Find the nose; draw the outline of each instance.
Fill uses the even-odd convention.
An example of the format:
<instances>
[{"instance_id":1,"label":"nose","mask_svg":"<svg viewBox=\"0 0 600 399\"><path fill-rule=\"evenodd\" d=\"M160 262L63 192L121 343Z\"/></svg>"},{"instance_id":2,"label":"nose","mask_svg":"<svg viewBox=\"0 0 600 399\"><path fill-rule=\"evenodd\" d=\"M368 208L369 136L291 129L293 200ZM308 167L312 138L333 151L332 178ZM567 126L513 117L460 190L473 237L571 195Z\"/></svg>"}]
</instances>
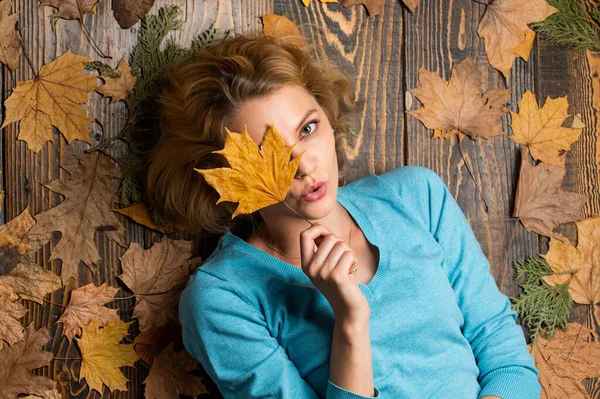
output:
<instances>
[{"instance_id":1,"label":"nose","mask_svg":"<svg viewBox=\"0 0 600 399\"><path fill-rule=\"evenodd\" d=\"M300 179L306 176L311 174L317 162L314 162L313 155L308 149L302 150L294 148L291 154L291 160L302 154L300 159L298 168L296 172L295 178Z\"/></svg>"}]
</instances>

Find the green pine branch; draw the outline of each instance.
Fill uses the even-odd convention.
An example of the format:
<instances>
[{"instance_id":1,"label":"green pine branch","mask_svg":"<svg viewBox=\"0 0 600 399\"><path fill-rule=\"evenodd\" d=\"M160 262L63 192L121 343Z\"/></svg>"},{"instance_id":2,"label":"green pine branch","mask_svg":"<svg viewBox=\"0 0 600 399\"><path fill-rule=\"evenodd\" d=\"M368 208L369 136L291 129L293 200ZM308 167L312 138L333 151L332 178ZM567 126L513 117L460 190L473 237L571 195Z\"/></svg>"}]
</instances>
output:
<instances>
[{"instance_id":1,"label":"green pine branch","mask_svg":"<svg viewBox=\"0 0 600 399\"><path fill-rule=\"evenodd\" d=\"M545 259L536 257L528 257L524 263L515 261L513 265L515 269L517 281L523 277L523 282L519 285L523 291L519 297L511 297L512 307L518 314L522 324L527 327L532 343L536 342L539 335L545 338L553 337L556 328L566 329L573 302L568 290L569 282L552 286L548 285L543 279L544 276L554 275L554 273Z\"/></svg>"},{"instance_id":2,"label":"green pine branch","mask_svg":"<svg viewBox=\"0 0 600 399\"><path fill-rule=\"evenodd\" d=\"M567 45L578 51L582 51L586 49L595 50L600 50L600 7L595 0L547 0L548 3L560 11L548 17L545 21L530 24L535 31L554 43Z\"/></svg>"}]
</instances>

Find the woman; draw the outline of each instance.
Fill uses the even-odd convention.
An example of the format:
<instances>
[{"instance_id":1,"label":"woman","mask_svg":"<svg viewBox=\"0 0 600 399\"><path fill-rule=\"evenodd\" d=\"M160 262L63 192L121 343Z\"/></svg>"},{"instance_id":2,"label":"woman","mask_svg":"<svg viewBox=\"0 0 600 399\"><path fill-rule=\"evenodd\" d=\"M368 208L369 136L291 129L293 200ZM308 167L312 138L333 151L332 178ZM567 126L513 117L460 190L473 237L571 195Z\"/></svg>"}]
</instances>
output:
<instances>
[{"instance_id":1,"label":"woman","mask_svg":"<svg viewBox=\"0 0 600 399\"><path fill-rule=\"evenodd\" d=\"M374 397L399 398L539 398L541 390L533 361L507 298L499 292L489 271L489 264L461 211L439 176L424 167L403 167L380 176L370 175L338 189L339 171L336 143L349 130L342 118L355 99L348 78L336 70L318 65L303 48L270 39L240 37L225 41L171 72L171 85L161 97L162 138L153 155L148 174L149 193L169 217L202 230L223 234L216 249L189 281L181 297L179 309L185 347L202 365L226 398L353 398ZM292 158L304 153L284 203L274 204L246 217L230 218L237 204L216 204L219 195L194 170L228 166L221 155L211 153L224 147L225 128L240 133L245 128L258 145L270 124L278 128L286 145L293 146Z\"/></svg>"}]
</instances>

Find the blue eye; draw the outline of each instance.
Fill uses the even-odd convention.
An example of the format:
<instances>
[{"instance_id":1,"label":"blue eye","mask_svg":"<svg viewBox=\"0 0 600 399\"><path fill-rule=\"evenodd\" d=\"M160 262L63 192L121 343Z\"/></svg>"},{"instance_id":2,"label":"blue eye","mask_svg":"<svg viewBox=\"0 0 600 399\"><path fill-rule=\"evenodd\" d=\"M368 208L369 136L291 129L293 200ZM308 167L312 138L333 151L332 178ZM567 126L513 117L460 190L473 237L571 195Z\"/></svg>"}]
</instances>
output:
<instances>
[{"instance_id":1,"label":"blue eye","mask_svg":"<svg viewBox=\"0 0 600 399\"><path fill-rule=\"evenodd\" d=\"M306 137L310 135L316 130L316 126L319 121L317 120L313 120L303 127L301 131L301 136L302 138Z\"/></svg>"}]
</instances>

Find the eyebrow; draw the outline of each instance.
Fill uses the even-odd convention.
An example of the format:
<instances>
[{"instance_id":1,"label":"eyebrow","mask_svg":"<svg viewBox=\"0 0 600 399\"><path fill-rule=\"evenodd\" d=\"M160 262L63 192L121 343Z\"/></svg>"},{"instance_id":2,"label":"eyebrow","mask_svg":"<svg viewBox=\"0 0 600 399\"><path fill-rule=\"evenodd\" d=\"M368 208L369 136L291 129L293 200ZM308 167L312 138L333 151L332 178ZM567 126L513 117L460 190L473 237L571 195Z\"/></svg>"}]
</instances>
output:
<instances>
[{"instance_id":1,"label":"eyebrow","mask_svg":"<svg viewBox=\"0 0 600 399\"><path fill-rule=\"evenodd\" d=\"M300 121L295 130L296 133L300 128L301 128L303 124L310 115L317 112L317 110L315 109L309 109Z\"/></svg>"}]
</instances>

